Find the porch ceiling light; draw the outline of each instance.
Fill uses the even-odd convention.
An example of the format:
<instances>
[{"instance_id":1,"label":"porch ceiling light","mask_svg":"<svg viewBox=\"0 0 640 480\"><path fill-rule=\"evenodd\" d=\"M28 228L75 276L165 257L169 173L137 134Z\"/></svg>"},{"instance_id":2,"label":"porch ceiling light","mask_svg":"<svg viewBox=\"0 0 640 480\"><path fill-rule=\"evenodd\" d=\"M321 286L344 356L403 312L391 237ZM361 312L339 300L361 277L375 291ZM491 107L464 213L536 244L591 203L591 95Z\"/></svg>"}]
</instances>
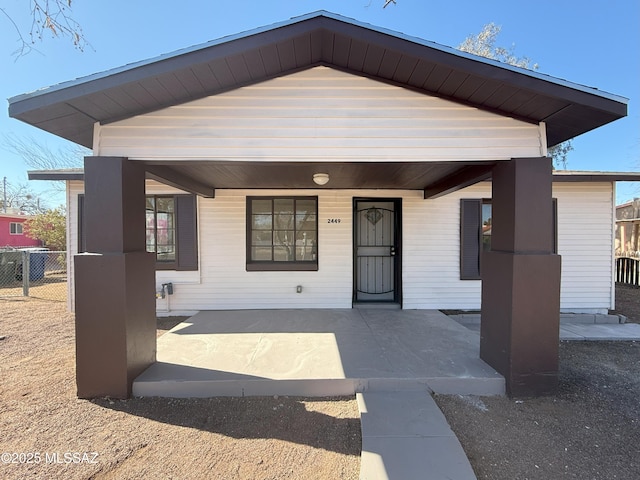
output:
<instances>
[{"instance_id":1,"label":"porch ceiling light","mask_svg":"<svg viewBox=\"0 0 640 480\"><path fill-rule=\"evenodd\" d=\"M329 174L325 173L317 173L313 175L313 181L318 185L326 185L329 181Z\"/></svg>"}]
</instances>

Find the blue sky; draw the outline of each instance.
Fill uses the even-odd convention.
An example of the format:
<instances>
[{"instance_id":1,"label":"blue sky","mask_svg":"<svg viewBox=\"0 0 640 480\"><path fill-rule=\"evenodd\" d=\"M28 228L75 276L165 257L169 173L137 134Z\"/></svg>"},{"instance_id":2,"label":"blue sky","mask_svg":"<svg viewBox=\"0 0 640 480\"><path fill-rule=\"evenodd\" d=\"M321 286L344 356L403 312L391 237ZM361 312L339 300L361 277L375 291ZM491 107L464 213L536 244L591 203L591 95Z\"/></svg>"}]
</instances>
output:
<instances>
[{"instance_id":1,"label":"blue sky","mask_svg":"<svg viewBox=\"0 0 640 480\"><path fill-rule=\"evenodd\" d=\"M491 0L396 0L397 4L383 9L384 0L348 0L332 1L298 0L172 1L74 0L73 16L81 24L86 37L93 47L82 52L75 50L68 39L46 39L35 46L39 51L17 59L11 54L18 46L16 33L7 19L0 15L0 95L5 98L120 66L318 10L325 10L368 23L449 46L457 46L470 34L478 33L485 24L493 22L503 27L497 44L508 47L514 44L516 55L526 56L539 65L539 72L629 98L629 116L576 138L568 160L570 169L581 170L640 171L640 0L541 0L534 2ZM0 134L33 137L55 149L67 142L8 117L6 102L0 112ZM15 183L26 182L26 167L20 158L13 155L0 143L1 176ZM30 26L29 9L25 0L6 0L1 3L14 20L27 33ZM640 185L623 183L618 186L618 203L640 195ZM48 198L52 206L64 201L59 195ZM30 182L36 191L46 186Z\"/></svg>"}]
</instances>

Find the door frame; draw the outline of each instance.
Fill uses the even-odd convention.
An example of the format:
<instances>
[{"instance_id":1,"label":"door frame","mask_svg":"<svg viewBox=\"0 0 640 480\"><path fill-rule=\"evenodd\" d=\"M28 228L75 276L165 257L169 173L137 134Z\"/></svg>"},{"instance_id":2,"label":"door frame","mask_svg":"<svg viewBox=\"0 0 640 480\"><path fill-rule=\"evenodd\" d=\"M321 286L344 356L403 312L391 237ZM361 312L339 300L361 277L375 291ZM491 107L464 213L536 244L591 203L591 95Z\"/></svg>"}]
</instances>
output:
<instances>
[{"instance_id":1,"label":"door frame","mask_svg":"<svg viewBox=\"0 0 640 480\"><path fill-rule=\"evenodd\" d=\"M352 202L352 305L365 303L370 304L399 304L402 308L402 258L403 254L402 233L402 197L353 197ZM394 206L395 220L394 237L396 248L394 267L394 299L378 301L373 300L367 301L357 300L356 290L357 280L357 227L357 204L362 201L375 202L392 202Z\"/></svg>"}]
</instances>

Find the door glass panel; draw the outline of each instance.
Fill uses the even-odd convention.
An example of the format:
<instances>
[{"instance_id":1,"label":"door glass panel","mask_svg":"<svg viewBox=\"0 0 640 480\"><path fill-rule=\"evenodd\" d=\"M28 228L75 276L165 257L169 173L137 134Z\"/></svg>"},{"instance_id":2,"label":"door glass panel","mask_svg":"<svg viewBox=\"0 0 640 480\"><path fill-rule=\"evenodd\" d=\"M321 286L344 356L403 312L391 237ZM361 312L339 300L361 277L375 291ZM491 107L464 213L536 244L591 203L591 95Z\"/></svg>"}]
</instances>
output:
<instances>
[{"instance_id":1,"label":"door glass panel","mask_svg":"<svg viewBox=\"0 0 640 480\"><path fill-rule=\"evenodd\" d=\"M251 205L253 214L267 214L271 215L272 211L272 200L257 200L253 199Z\"/></svg>"},{"instance_id":2,"label":"door glass panel","mask_svg":"<svg viewBox=\"0 0 640 480\"><path fill-rule=\"evenodd\" d=\"M482 247L483 251L491 251L492 220L492 205L489 203L482 203Z\"/></svg>"},{"instance_id":3,"label":"door glass panel","mask_svg":"<svg viewBox=\"0 0 640 480\"><path fill-rule=\"evenodd\" d=\"M265 215L262 214L258 215L252 215L252 230L267 230L271 231L272 227L272 215Z\"/></svg>"},{"instance_id":4,"label":"door glass panel","mask_svg":"<svg viewBox=\"0 0 640 480\"><path fill-rule=\"evenodd\" d=\"M269 230L254 230L252 233L252 246L271 246L272 242L272 232Z\"/></svg>"},{"instance_id":5,"label":"door glass panel","mask_svg":"<svg viewBox=\"0 0 640 480\"><path fill-rule=\"evenodd\" d=\"M294 199L274 199L274 214L294 214Z\"/></svg>"},{"instance_id":6,"label":"door glass panel","mask_svg":"<svg viewBox=\"0 0 640 480\"><path fill-rule=\"evenodd\" d=\"M293 229L293 224L294 214L276 214L274 217L274 230L278 230Z\"/></svg>"},{"instance_id":7,"label":"door glass panel","mask_svg":"<svg viewBox=\"0 0 640 480\"><path fill-rule=\"evenodd\" d=\"M296 246L296 261L310 261L316 259L316 231L297 231Z\"/></svg>"},{"instance_id":8,"label":"door glass panel","mask_svg":"<svg viewBox=\"0 0 640 480\"><path fill-rule=\"evenodd\" d=\"M257 261L272 261L272 247L265 247L259 246L261 247L252 247L251 251L252 253L252 260Z\"/></svg>"}]
</instances>

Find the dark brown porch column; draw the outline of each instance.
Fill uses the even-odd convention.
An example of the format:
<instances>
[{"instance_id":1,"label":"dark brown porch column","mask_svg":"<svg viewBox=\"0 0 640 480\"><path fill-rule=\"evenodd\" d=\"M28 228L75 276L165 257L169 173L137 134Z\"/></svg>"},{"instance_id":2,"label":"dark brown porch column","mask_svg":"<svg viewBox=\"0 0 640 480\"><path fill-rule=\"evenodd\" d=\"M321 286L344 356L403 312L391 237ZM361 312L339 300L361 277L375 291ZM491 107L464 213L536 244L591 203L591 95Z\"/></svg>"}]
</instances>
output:
<instances>
[{"instance_id":1,"label":"dark brown porch column","mask_svg":"<svg viewBox=\"0 0 640 480\"><path fill-rule=\"evenodd\" d=\"M512 396L543 395L553 393L557 387L558 361L561 258L552 252L554 244L551 159L546 158L527 158L501 162L492 171L492 229L491 252L485 253L482 259L482 303L480 357L505 377L508 394Z\"/></svg>"},{"instance_id":2,"label":"dark brown porch column","mask_svg":"<svg viewBox=\"0 0 640 480\"><path fill-rule=\"evenodd\" d=\"M155 254L145 252L145 170L124 158L112 157L86 157L84 170L85 184L85 198L84 205L87 251L92 253L76 255L75 262L76 374L78 398L105 396L124 398L130 396L133 379L156 360L155 278Z\"/></svg>"}]
</instances>

